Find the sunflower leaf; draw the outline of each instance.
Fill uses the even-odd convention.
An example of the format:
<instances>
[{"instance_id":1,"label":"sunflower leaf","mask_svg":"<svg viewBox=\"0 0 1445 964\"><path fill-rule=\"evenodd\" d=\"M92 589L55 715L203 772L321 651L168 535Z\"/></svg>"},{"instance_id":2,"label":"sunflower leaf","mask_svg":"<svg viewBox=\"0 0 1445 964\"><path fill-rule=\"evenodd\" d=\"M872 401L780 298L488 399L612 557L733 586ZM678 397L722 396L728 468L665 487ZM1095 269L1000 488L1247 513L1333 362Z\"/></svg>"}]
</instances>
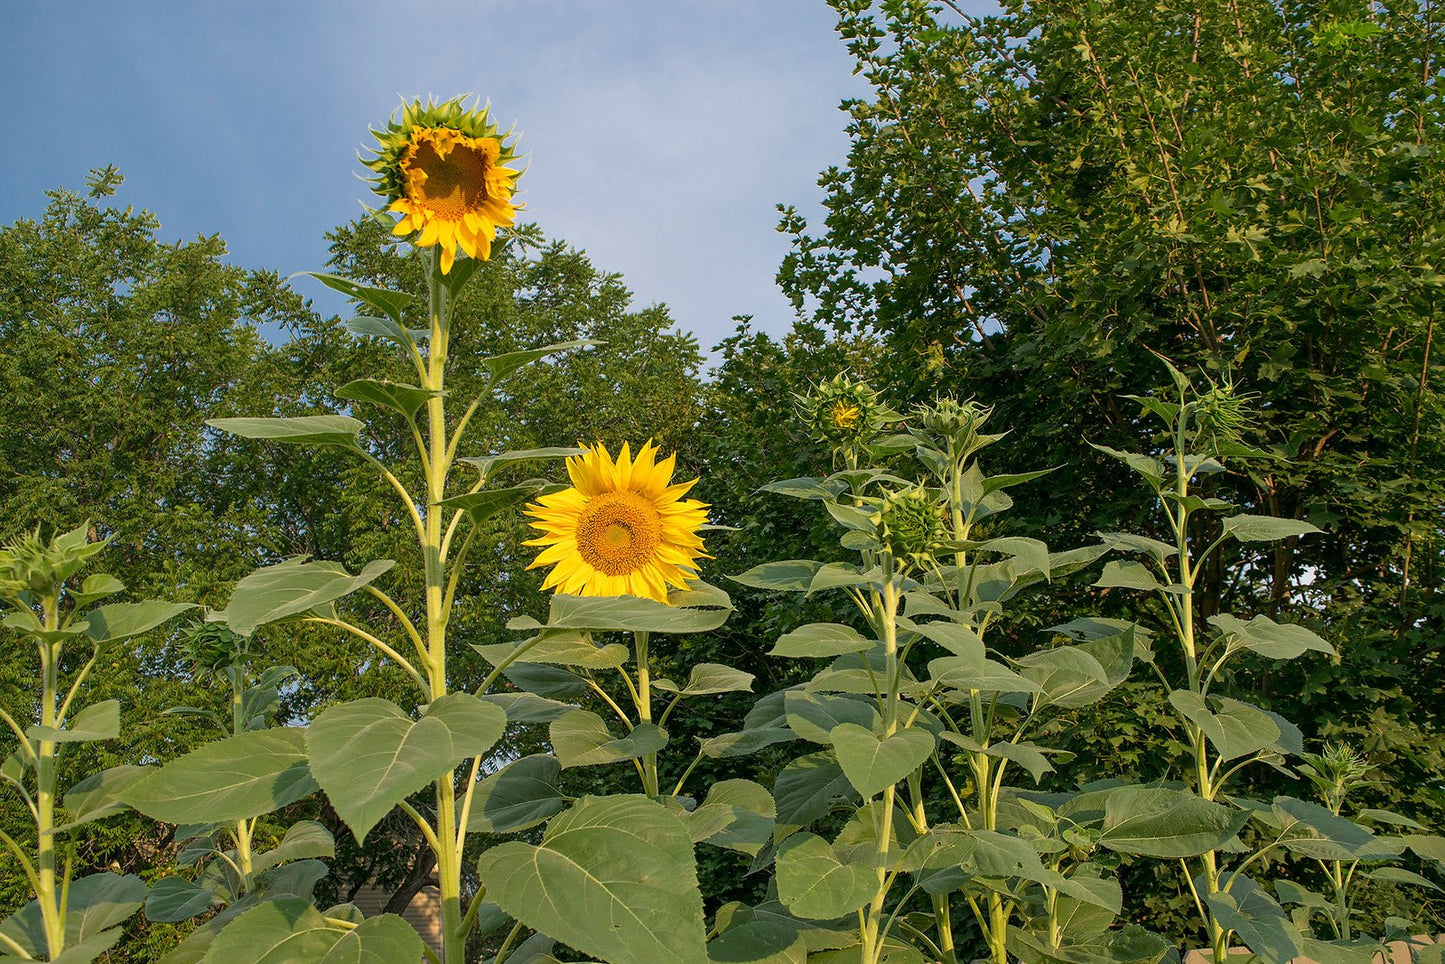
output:
<instances>
[{"instance_id":1,"label":"sunflower leaf","mask_svg":"<svg viewBox=\"0 0 1445 964\"><path fill-rule=\"evenodd\" d=\"M477 869L482 882L503 910L525 925L542 931L593 957L617 964L652 964L657 961L706 964L703 906L697 883L692 841L680 817L645 796L584 797L550 822L539 845L511 841L484 852Z\"/></svg>"},{"instance_id":2,"label":"sunflower leaf","mask_svg":"<svg viewBox=\"0 0 1445 964\"><path fill-rule=\"evenodd\" d=\"M409 419L437 393L411 385L371 379L361 379L348 382L334 392L336 398L351 401L365 401L400 412Z\"/></svg>"},{"instance_id":3,"label":"sunflower leaf","mask_svg":"<svg viewBox=\"0 0 1445 964\"><path fill-rule=\"evenodd\" d=\"M482 363L491 374L490 384L494 386L520 368L553 354L570 349L598 345L599 341L583 339L552 344L541 348L507 353L482 359Z\"/></svg>"},{"instance_id":4,"label":"sunflower leaf","mask_svg":"<svg viewBox=\"0 0 1445 964\"><path fill-rule=\"evenodd\" d=\"M601 717L589 711L577 709L568 713L552 723L549 728L549 736L563 768L597 765L635 759L662 749L667 743L667 734L651 723L638 724L625 738L614 738Z\"/></svg>"},{"instance_id":5,"label":"sunflower leaf","mask_svg":"<svg viewBox=\"0 0 1445 964\"><path fill-rule=\"evenodd\" d=\"M324 415L281 418L228 418L208 419L205 424L213 428L245 438L298 444L335 445L360 451L358 436L365 423L347 416Z\"/></svg>"},{"instance_id":6,"label":"sunflower leaf","mask_svg":"<svg viewBox=\"0 0 1445 964\"><path fill-rule=\"evenodd\" d=\"M490 456L462 458L456 461L470 465L477 469L484 481L497 466L510 463L572 457L586 454L586 449L574 447L548 447L533 449L509 451Z\"/></svg>"},{"instance_id":7,"label":"sunflower leaf","mask_svg":"<svg viewBox=\"0 0 1445 964\"><path fill-rule=\"evenodd\" d=\"M309 612L362 588L389 570L394 564L392 560L374 560L353 577L335 562L307 562L302 556L274 565L256 570L239 581L222 615L228 628L239 635L248 636L259 626Z\"/></svg>"},{"instance_id":8,"label":"sunflower leaf","mask_svg":"<svg viewBox=\"0 0 1445 964\"><path fill-rule=\"evenodd\" d=\"M543 492L548 485L538 479L518 486L498 489L485 489L481 491L445 498L440 504L445 507L465 511L473 525L480 525L488 519L514 507Z\"/></svg>"},{"instance_id":9,"label":"sunflower leaf","mask_svg":"<svg viewBox=\"0 0 1445 964\"><path fill-rule=\"evenodd\" d=\"M362 285L340 276L316 272L301 272L302 275L314 278L328 287L381 312L399 325L401 321L401 310L413 300L413 296L402 292Z\"/></svg>"},{"instance_id":10,"label":"sunflower leaf","mask_svg":"<svg viewBox=\"0 0 1445 964\"><path fill-rule=\"evenodd\" d=\"M403 346L414 346L429 337L429 331L421 329L407 329L388 318L380 318L368 316L358 316L344 323L345 329L354 335L385 338Z\"/></svg>"}]
</instances>

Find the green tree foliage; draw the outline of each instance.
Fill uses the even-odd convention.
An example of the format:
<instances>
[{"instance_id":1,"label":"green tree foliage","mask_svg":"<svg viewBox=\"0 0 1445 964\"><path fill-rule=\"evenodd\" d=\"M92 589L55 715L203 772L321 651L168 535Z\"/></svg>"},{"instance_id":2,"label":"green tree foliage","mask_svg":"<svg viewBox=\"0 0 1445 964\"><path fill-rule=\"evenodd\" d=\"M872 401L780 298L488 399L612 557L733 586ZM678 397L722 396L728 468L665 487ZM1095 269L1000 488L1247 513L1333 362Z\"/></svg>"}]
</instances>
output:
<instances>
[{"instance_id":1,"label":"green tree foliage","mask_svg":"<svg viewBox=\"0 0 1445 964\"><path fill-rule=\"evenodd\" d=\"M1211 481L1214 492L1261 513L1311 521L1328 537L1241 548L1218 558L1197 587L1203 614L1232 610L1308 619L1340 648L1340 660L1284 670L1243 663L1233 671L1316 737L1347 737L1394 776L1378 801L1438 818L1442 801L1427 779L1445 760L1434 680L1439 674L1442 372L1436 341L1445 246L1439 13L1414 5L1371 7L1222 0L1173 11L1146 2L1005 4L1000 16L972 18L953 3L835 1L841 34L874 96L847 104L852 147L846 166L825 171L827 220L817 229L786 208L781 226L796 242L779 275L796 306L824 327L875 333L887 345L878 380L908 398L945 390L991 403L1013 434L997 448L1005 467L1061 466L1045 486L1017 493L1024 529L1087 540L1094 529L1158 527L1162 519L1132 497L1119 468L1085 447L1085 441L1158 452L1161 441L1120 396L1147 393L1162 371L1151 351L1233 388L1251 414L1244 441L1264 452ZM1142 720L1107 708L1082 731L1106 759ZM1147 721L1166 716L1139 688L1131 688ZM1167 741L1146 756L1169 759Z\"/></svg>"}]
</instances>

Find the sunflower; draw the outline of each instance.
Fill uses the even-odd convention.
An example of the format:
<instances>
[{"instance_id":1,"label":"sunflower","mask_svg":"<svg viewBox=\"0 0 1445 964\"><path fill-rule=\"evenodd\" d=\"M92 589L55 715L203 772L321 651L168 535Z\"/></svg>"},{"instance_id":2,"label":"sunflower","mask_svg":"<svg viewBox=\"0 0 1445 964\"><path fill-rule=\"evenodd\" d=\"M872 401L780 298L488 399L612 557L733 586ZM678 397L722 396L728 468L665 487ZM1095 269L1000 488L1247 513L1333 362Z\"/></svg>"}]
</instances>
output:
<instances>
[{"instance_id":1,"label":"sunflower","mask_svg":"<svg viewBox=\"0 0 1445 964\"><path fill-rule=\"evenodd\" d=\"M498 228L512 226L518 206L512 200L519 171L503 166L517 155L491 120L486 107L468 109L459 97L442 103L415 101L402 107L400 122L394 114L384 131L371 131L379 143L374 156L364 161L377 175L372 180L374 191L390 202L386 210L402 215L392 231L398 236L410 236L418 247L441 246L441 273L449 273L459 247L467 256L487 260Z\"/></svg>"},{"instance_id":2,"label":"sunflower","mask_svg":"<svg viewBox=\"0 0 1445 964\"><path fill-rule=\"evenodd\" d=\"M668 586L686 590L688 580L697 578L698 558L707 558L698 530L707 520L706 505L696 500L682 498L698 480L671 485L676 455L657 461L657 447L648 441L633 459L625 442L615 462L601 443L567 460L567 470L574 486L541 498L526 509L541 535L523 544L546 547L528 568L554 565L542 587L585 597L631 595L667 602Z\"/></svg>"}]
</instances>

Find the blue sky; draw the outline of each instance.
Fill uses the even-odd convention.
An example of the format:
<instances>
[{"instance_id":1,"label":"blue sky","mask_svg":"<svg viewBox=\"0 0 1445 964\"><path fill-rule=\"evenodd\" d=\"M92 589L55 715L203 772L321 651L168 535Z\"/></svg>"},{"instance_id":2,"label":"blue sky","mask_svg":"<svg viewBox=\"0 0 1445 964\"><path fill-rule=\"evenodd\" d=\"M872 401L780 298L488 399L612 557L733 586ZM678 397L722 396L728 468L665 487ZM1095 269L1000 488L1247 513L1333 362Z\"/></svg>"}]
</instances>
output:
<instances>
[{"instance_id":1,"label":"blue sky","mask_svg":"<svg viewBox=\"0 0 1445 964\"><path fill-rule=\"evenodd\" d=\"M868 92L833 30L834 14L822 0L410 0L406 2L111 2L86 1L12 5L0 47L0 76L9 95L10 144L0 182L0 223L41 213L45 190L61 185L81 190L88 169L114 162L127 179L116 201L154 211L168 240L219 232L237 264L291 273L323 266L326 230L355 216L369 197L355 155L401 97L474 93L489 99L503 125L515 122L531 166L521 182L528 213L550 235L586 250L601 269L620 272L640 305L662 301L706 349L732 331L734 314L754 314L761 329L781 333L791 324L792 312L772 281L787 241L774 230L779 201L818 211L817 174L847 156L840 100ZM301 278L294 284L328 313L344 309L315 283Z\"/></svg>"}]
</instances>

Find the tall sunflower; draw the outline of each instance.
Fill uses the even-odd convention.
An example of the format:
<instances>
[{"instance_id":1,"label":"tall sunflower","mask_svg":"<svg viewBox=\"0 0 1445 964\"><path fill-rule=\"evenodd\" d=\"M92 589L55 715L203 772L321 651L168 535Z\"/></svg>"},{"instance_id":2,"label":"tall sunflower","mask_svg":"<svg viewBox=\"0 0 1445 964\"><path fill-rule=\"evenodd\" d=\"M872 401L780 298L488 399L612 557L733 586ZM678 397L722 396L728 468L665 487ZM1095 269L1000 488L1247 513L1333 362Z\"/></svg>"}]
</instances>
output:
<instances>
[{"instance_id":1,"label":"tall sunflower","mask_svg":"<svg viewBox=\"0 0 1445 964\"><path fill-rule=\"evenodd\" d=\"M698 531L707 520L706 504L683 497L698 480L671 485L676 455L657 461L657 447L648 441L633 459L625 442L615 462L601 443L566 461L573 487L542 497L526 509L541 535L523 544L546 547L528 568L554 565L542 588L583 596L633 595L666 602L668 586L685 589L688 580L697 578L698 558L708 558Z\"/></svg>"},{"instance_id":2,"label":"tall sunflower","mask_svg":"<svg viewBox=\"0 0 1445 964\"><path fill-rule=\"evenodd\" d=\"M398 236L412 236L413 243L420 247L441 246L441 273L449 273L459 248L469 257L487 260L498 228L512 226L518 206L512 202L518 171L504 165L516 157L513 147L490 119L488 107L466 107L461 97L440 103L413 101L391 117L385 129L372 131L378 142L374 156L363 160L375 173L372 189L389 202L387 210L403 215L393 230Z\"/></svg>"}]
</instances>

